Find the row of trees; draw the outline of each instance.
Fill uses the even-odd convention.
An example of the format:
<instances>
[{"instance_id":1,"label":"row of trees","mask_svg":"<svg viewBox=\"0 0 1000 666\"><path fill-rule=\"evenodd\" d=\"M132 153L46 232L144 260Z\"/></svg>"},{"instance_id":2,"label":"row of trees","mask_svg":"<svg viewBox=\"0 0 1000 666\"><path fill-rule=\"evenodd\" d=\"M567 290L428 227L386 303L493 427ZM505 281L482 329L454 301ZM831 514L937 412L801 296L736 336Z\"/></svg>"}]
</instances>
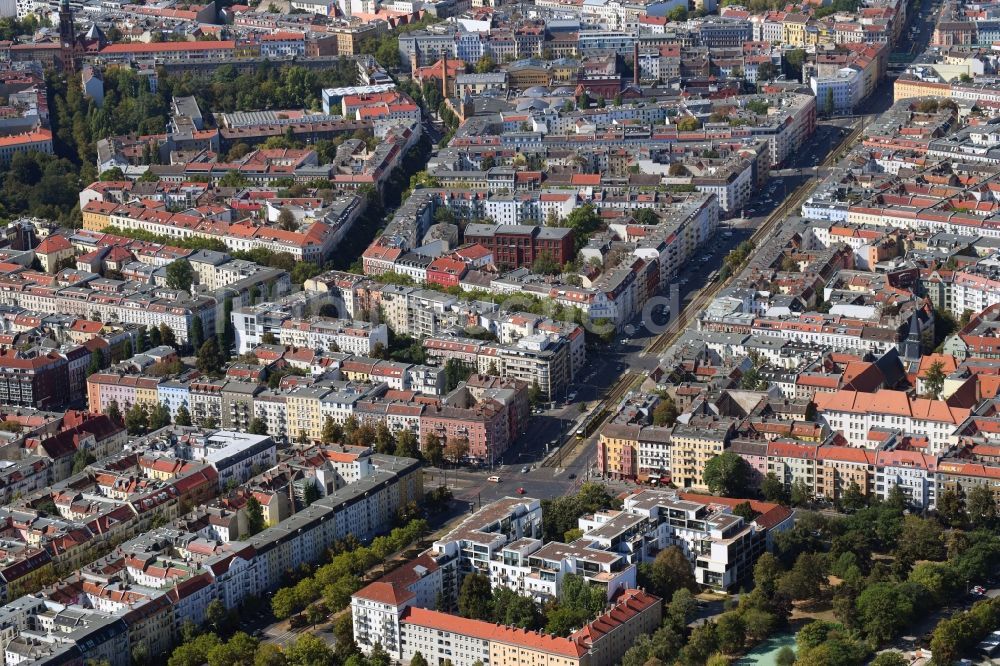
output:
<instances>
[{"instance_id":1,"label":"row of trees","mask_svg":"<svg viewBox=\"0 0 1000 666\"><path fill-rule=\"evenodd\" d=\"M393 529L388 535L376 537L369 546L362 546L355 541L339 543L333 549L334 554L329 562L317 568L313 573L302 578L293 585L281 588L272 596L271 607L276 618L285 619L305 609L322 598L329 609L341 609L349 603L351 595L362 587L362 577L376 566L383 565L391 554L412 545L427 532L427 522L421 519L414 519L404 526Z\"/></svg>"}]
</instances>

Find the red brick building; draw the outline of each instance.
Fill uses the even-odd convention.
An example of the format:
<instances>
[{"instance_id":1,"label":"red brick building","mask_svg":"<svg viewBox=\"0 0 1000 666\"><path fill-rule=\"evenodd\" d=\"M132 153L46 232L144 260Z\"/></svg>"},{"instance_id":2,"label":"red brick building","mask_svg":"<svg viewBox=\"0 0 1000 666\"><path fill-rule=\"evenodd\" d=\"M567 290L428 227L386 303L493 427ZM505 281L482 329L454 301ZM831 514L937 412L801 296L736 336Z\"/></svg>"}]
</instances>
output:
<instances>
[{"instance_id":1,"label":"red brick building","mask_svg":"<svg viewBox=\"0 0 1000 666\"><path fill-rule=\"evenodd\" d=\"M559 227L547 227L527 225L501 225L469 224L465 232L465 242L470 243L478 243L491 252L498 267L503 269L523 267L530 267L541 255L548 255L561 266L574 258L574 235L572 229Z\"/></svg>"}]
</instances>

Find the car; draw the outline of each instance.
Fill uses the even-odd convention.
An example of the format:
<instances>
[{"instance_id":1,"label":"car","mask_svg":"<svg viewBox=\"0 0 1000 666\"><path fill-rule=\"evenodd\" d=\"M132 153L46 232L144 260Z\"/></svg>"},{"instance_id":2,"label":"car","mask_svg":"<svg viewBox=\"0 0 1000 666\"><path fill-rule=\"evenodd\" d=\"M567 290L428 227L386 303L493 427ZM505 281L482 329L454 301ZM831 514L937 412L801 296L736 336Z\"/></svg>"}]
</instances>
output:
<instances>
[{"instance_id":1,"label":"car","mask_svg":"<svg viewBox=\"0 0 1000 666\"><path fill-rule=\"evenodd\" d=\"M524 474L528 473L530 470L531 469L527 466L525 466L521 468L521 473Z\"/></svg>"},{"instance_id":2,"label":"car","mask_svg":"<svg viewBox=\"0 0 1000 666\"><path fill-rule=\"evenodd\" d=\"M576 478L576 474L574 473L570 473L567 478L571 480Z\"/></svg>"},{"instance_id":3,"label":"car","mask_svg":"<svg viewBox=\"0 0 1000 666\"><path fill-rule=\"evenodd\" d=\"M501 477L496 475L487 478L487 481L495 483L500 483L501 481Z\"/></svg>"},{"instance_id":4,"label":"car","mask_svg":"<svg viewBox=\"0 0 1000 666\"><path fill-rule=\"evenodd\" d=\"M986 594L986 590L983 586L977 585L971 588L972 593L978 596L982 596Z\"/></svg>"},{"instance_id":5,"label":"car","mask_svg":"<svg viewBox=\"0 0 1000 666\"><path fill-rule=\"evenodd\" d=\"M572 392L567 395L567 402L570 402L576 399L576 392Z\"/></svg>"},{"instance_id":6,"label":"car","mask_svg":"<svg viewBox=\"0 0 1000 666\"><path fill-rule=\"evenodd\" d=\"M523 487L519 487L517 490L517 493L521 495L524 495L526 492L524 488Z\"/></svg>"}]
</instances>

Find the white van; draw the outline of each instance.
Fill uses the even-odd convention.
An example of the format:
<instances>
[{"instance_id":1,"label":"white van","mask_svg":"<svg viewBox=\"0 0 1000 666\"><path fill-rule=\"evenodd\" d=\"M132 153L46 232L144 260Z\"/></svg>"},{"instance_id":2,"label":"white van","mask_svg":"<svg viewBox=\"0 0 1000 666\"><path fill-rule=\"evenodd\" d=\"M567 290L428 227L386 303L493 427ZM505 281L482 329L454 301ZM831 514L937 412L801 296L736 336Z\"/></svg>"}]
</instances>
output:
<instances>
[{"instance_id":1,"label":"white van","mask_svg":"<svg viewBox=\"0 0 1000 666\"><path fill-rule=\"evenodd\" d=\"M497 483L501 482L501 480L500 476L494 476L487 477L487 481Z\"/></svg>"}]
</instances>

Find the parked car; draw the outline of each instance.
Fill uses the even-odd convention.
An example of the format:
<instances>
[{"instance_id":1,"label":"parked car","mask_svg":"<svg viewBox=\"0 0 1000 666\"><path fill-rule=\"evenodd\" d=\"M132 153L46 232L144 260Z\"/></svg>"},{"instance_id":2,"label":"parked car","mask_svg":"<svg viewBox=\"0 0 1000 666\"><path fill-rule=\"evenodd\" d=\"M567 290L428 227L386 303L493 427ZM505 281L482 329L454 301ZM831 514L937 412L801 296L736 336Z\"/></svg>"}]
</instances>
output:
<instances>
[{"instance_id":1,"label":"parked car","mask_svg":"<svg viewBox=\"0 0 1000 666\"><path fill-rule=\"evenodd\" d=\"M487 478L487 481L495 483L500 483L501 481L501 477L499 476L494 475Z\"/></svg>"},{"instance_id":2,"label":"parked car","mask_svg":"<svg viewBox=\"0 0 1000 666\"><path fill-rule=\"evenodd\" d=\"M519 487L517 490L517 493L521 495L524 495L526 492L524 488L523 487Z\"/></svg>"},{"instance_id":3,"label":"parked car","mask_svg":"<svg viewBox=\"0 0 1000 666\"><path fill-rule=\"evenodd\" d=\"M521 473L524 474L528 473L530 470L531 469L527 466L523 466L521 469Z\"/></svg>"}]
</instances>

